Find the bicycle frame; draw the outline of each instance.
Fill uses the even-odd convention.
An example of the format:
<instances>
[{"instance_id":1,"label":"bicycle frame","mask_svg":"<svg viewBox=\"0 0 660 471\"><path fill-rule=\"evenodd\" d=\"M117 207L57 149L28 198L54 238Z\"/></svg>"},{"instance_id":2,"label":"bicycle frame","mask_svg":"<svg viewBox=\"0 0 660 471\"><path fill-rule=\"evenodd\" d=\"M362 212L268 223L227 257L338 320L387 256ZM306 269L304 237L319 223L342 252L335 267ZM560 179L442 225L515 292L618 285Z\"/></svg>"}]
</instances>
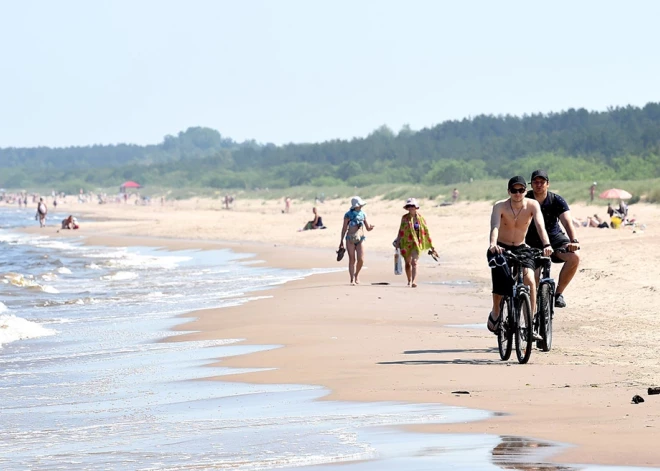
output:
<instances>
[{"instance_id":1,"label":"bicycle frame","mask_svg":"<svg viewBox=\"0 0 660 471\"><path fill-rule=\"evenodd\" d=\"M518 255L507 251L504 255L511 269L511 275L512 284L510 294L502 296L501 309L506 309L506 315L503 319L498 333L498 346L500 358L505 361L509 359L512 348L512 344L515 339L516 353L519 363L524 364L529 360L531 352L531 343L533 339L533 316L529 300L530 289L525 283L525 268L522 261Z\"/></svg>"},{"instance_id":2,"label":"bicycle frame","mask_svg":"<svg viewBox=\"0 0 660 471\"><path fill-rule=\"evenodd\" d=\"M551 276L551 260L548 258L543 258L543 266L541 272L541 276L538 284L537 295L537 314L540 307L538 301L538 296L541 291L541 286L545 284L549 284L550 299L554 299L555 291L556 287L555 280ZM550 304L550 314L552 318L554 315L554 304L552 301Z\"/></svg>"}]
</instances>

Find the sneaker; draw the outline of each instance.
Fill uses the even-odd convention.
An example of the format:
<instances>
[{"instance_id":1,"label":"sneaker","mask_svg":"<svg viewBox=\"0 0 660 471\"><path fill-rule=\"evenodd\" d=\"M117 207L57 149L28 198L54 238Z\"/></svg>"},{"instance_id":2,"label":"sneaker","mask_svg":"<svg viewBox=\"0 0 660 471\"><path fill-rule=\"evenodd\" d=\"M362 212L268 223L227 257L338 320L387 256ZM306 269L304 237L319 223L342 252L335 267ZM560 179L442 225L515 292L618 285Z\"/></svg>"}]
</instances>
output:
<instances>
[{"instance_id":1,"label":"sneaker","mask_svg":"<svg viewBox=\"0 0 660 471\"><path fill-rule=\"evenodd\" d=\"M566 307L566 303L564 299L562 294L558 294L555 299L555 307L562 308Z\"/></svg>"}]
</instances>

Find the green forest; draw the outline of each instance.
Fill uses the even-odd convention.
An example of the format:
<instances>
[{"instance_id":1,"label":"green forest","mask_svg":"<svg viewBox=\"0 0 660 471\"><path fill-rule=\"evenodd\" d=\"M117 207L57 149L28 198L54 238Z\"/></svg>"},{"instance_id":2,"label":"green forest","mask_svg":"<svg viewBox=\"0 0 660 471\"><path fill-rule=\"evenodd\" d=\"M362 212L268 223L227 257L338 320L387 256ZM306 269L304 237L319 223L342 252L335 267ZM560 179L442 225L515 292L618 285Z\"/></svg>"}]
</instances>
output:
<instances>
[{"instance_id":1,"label":"green forest","mask_svg":"<svg viewBox=\"0 0 660 471\"><path fill-rule=\"evenodd\" d=\"M192 127L173 136L168 134L160 144L142 146L125 144L59 148L0 148L0 186L7 189L57 190L72 193L80 189L114 188L126 180L139 181L144 187L213 189L220 190L286 189L302 185L323 188L338 186L360 187L385 184L450 185L473 181L507 178L515 174L527 174L536 168L546 168L554 181L633 180L660 178L660 103L649 103L642 107L616 107L601 112L573 109L555 113L518 116L482 115L467 119L444 122L436 126L415 131L406 126L396 132L384 125L365 137L316 143L265 144L254 141L236 142L211 128Z\"/></svg>"}]
</instances>

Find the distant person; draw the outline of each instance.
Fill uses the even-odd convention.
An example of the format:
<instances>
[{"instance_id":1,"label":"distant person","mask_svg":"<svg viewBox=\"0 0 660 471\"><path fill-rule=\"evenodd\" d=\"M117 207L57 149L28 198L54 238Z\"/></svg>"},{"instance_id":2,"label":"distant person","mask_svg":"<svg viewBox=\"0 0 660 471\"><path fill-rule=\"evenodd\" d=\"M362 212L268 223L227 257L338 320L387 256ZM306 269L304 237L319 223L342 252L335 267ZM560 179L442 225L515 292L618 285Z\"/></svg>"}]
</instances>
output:
<instances>
[{"instance_id":1,"label":"distant person","mask_svg":"<svg viewBox=\"0 0 660 471\"><path fill-rule=\"evenodd\" d=\"M403 208L409 212L402 216L397 239L395 241L395 246L400 249L401 256L405 259L405 270L409 287L416 288L417 286L418 261L421 253L430 250L435 253L427 224L423 216L418 212L419 206L415 198L409 198ZM434 257L438 257L436 252Z\"/></svg>"},{"instance_id":2,"label":"distant person","mask_svg":"<svg viewBox=\"0 0 660 471\"><path fill-rule=\"evenodd\" d=\"M610 218L614 215L615 211L612 206L611 203L608 202L607 211L608 215Z\"/></svg>"},{"instance_id":3,"label":"distant person","mask_svg":"<svg viewBox=\"0 0 660 471\"><path fill-rule=\"evenodd\" d=\"M621 221L626 221L628 214L628 207L624 200L620 200L618 209L619 217L623 220Z\"/></svg>"},{"instance_id":4,"label":"distant person","mask_svg":"<svg viewBox=\"0 0 660 471\"><path fill-rule=\"evenodd\" d=\"M610 226L607 222L602 220L597 214L593 214L595 215L592 217L587 217L586 223L587 227L606 228L610 228Z\"/></svg>"},{"instance_id":5,"label":"distant person","mask_svg":"<svg viewBox=\"0 0 660 471\"><path fill-rule=\"evenodd\" d=\"M349 257L349 272L351 285L355 285L359 284L359 275L364 263L364 249L363 247L365 238L364 229L368 231L373 230L375 226L368 223L366 214L362 211L362 207L366 204L358 195L351 200L351 207L349 211L345 213L341 234L341 238L339 248L340 251L344 249L344 241L346 241L346 247Z\"/></svg>"},{"instance_id":6,"label":"distant person","mask_svg":"<svg viewBox=\"0 0 660 471\"><path fill-rule=\"evenodd\" d=\"M593 182L593 183L590 187L590 201L592 202L594 201L594 197L597 184L597 182Z\"/></svg>"},{"instance_id":7,"label":"distant person","mask_svg":"<svg viewBox=\"0 0 660 471\"><path fill-rule=\"evenodd\" d=\"M288 196L286 197L285 198L285 208L283 212L285 213L289 213L290 212L291 200Z\"/></svg>"},{"instance_id":8,"label":"distant person","mask_svg":"<svg viewBox=\"0 0 660 471\"><path fill-rule=\"evenodd\" d=\"M558 194L548 191L550 185L548 175L545 170L535 170L531 176L532 190L527 193L527 198L535 199L540 205L546 231L554 250L562 249L566 251L553 254L552 259L553 263L563 263L558 279L555 295L555 307L562 308L567 306L562 294L571 281L577 271L580 260L579 252L580 246L573 224L570 209L566 201ZM526 237L526 241L530 246L541 249L543 245L535 227L530 227ZM562 231L561 225L566 232Z\"/></svg>"},{"instance_id":9,"label":"distant person","mask_svg":"<svg viewBox=\"0 0 660 471\"><path fill-rule=\"evenodd\" d=\"M46 223L46 218L48 210L46 203L43 200L43 198L40 198L37 207L37 213L34 217L39 220L40 226L41 227L45 227Z\"/></svg>"},{"instance_id":10,"label":"distant person","mask_svg":"<svg viewBox=\"0 0 660 471\"><path fill-rule=\"evenodd\" d=\"M454 188L452 194L452 202L454 205L457 201L459 197L459 190L456 188Z\"/></svg>"},{"instance_id":11,"label":"distant person","mask_svg":"<svg viewBox=\"0 0 660 471\"><path fill-rule=\"evenodd\" d=\"M63 219L61 224L61 228L64 229L74 230L79 229L79 226L77 222L77 219L71 215L70 214L67 218Z\"/></svg>"},{"instance_id":12,"label":"distant person","mask_svg":"<svg viewBox=\"0 0 660 471\"><path fill-rule=\"evenodd\" d=\"M324 227L321 216L319 215L316 206L312 210L314 217L312 221L308 221L304 227L299 231L312 230L321 229L325 229L325 225Z\"/></svg>"},{"instance_id":13,"label":"distant person","mask_svg":"<svg viewBox=\"0 0 660 471\"><path fill-rule=\"evenodd\" d=\"M225 195L224 200L225 209L229 210L230 209L230 205L233 203L234 199L233 197L229 195Z\"/></svg>"}]
</instances>

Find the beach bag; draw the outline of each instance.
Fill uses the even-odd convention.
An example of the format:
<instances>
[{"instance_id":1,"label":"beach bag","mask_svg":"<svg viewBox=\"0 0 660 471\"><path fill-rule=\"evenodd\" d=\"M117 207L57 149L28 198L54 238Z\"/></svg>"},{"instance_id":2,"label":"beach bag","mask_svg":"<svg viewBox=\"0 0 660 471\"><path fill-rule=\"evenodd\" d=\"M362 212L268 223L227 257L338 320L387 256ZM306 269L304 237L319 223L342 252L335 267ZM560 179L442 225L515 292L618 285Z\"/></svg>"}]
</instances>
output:
<instances>
[{"instance_id":1,"label":"beach bag","mask_svg":"<svg viewBox=\"0 0 660 471\"><path fill-rule=\"evenodd\" d=\"M401 254L400 249L397 248L394 255L394 274L397 275L402 275L403 273L403 258Z\"/></svg>"}]
</instances>

